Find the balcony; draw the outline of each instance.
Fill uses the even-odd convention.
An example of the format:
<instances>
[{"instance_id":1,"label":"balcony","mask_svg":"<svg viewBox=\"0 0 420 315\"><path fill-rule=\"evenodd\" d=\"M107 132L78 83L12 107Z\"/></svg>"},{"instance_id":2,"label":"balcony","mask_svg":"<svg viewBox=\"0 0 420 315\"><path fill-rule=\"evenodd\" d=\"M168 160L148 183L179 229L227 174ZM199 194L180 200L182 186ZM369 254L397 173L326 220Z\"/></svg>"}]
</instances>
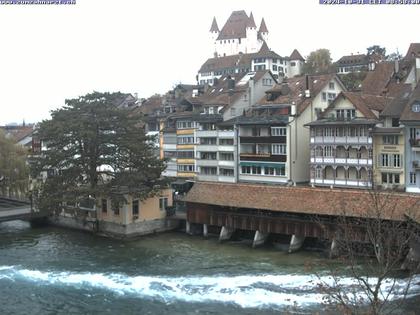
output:
<instances>
[{"instance_id":1,"label":"balcony","mask_svg":"<svg viewBox=\"0 0 420 315\"><path fill-rule=\"evenodd\" d=\"M199 166L218 166L219 161L216 159L212 160L208 159L196 159L196 165Z\"/></svg>"},{"instance_id":2,"label":"balcony","mask_svg":"<svg viewBox=\"0 0 420 315\"><path fill-rule=\"evenodd\" d=\"M216 130L197 130L196 133L196 137L212 137L214 138L218 136L218 131Z\"/></svg>"},{"instance_id":3,"label":"balcony","mask_svg":"<svg viewBox=\"0 0 420 315\"><path fill-rule=\"evenodd\" d=\"M331 164L350 165L371 166L372 166L373 162L374 161L370 158L345 158L325 157L311 157L311 163L327 164Z\"/></svg>"},{"instance_id":4,"label":"balcony","mask_svg":"<svg viewBox=\"0 0 420 315\"><path fill-rule=\"evenodd\" d=\"M410 138L412 139L409 139L410 146L411 146L413 151L420 151L420 139L416 139Z\"/></svg>"},{"instance_id":5,"label":"balcony","mask_svg":"<svg viewBox=\"0 0 420 315\"><path fill-rule=\"evenodd\" d=\"M310 142L313 144L372 144L372 137L352 137L348 136L340 137L330 137L316 136L310 138Z\"/></svg>"},{"instance_id":6,"label":"balcony","mask_svg":"<svg viewBox=\"0 0 420 315\"><path fill-rule=\"evenodd\" d=\"M412 165L414 170L420 170L420 161L418 160L414 160L413 162L412 160Z\"/></svg>"},{"instance_id":7,"label":"balcony","mask_svg":"<svg viewBox=\"0 0 420 315\"><path fill-rule=\"evenodd\" d=\"M353 187L368 188L372 187L372 183L371 182L366 180L350 179L327 179L311 178L310 182L313 184L318 185L328 186L349 187Z\"/></svg>"}]
</instances>

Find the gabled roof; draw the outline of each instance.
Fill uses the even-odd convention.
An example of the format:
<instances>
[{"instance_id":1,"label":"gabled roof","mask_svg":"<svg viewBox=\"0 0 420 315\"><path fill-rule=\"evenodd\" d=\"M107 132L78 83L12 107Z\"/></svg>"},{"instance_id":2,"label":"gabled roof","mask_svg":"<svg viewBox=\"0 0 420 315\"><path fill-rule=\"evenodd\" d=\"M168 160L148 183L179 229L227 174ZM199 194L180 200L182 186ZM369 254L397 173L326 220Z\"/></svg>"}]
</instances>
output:
<instances>
[{"instance_id":1,"label":"gabled roof","mask_svg":"<svg viewBox=\"0 0 420 315\"><path fill-rule=\"evenodd\" d=\"M336 80L342 87L344 90L344 86L339 78L336 74L324 74L320 75L309 75L308 79L310 94L309 98L305 98L306 82L306 75L285 79L282 84L279 84L267 92L270 93L276 90L281 91L287 91L289 92L281 93L276 99L269 101L265 95L257 104L259 105L278 104L285 104L289 105L294 104L297 106L297 112L300 114L308 107L313 100L331 80ZM287 83L287 88L283 85Z\"/></svg>"},{"instance_id":2,"label":"gabled roof","mask_svg":"<svg viewBox=\"0 0 420 315\"><path fill-rule=\"evenodd\" d=\"M250 67L253 57L254 59L255 54L238 54L236 55L232 55L221 57L216 57L207 59L205 63L200 68L199 72L209 72L217 70L232 68L240 67L241 66L246 67L246 66Z\"/></svg>"},{"instance_id":3,"label":"gabled roof","mask_svg":"<svg viewBox=\"0 0 420 315\"><path fill-rule=\"evenodd\" d=\"M305 61L305 60L302 56L297 49L294 49L289 58L291 60L298 60Z\"/></svg>"},{"instance_id":4,"label":"gabled roof","mask_svg":"<svg viewBox=\"0 0 420 315\"><path fill-rule=\"evenodd\" d=\"M412 194L391 194L387 192L379 193L373 197L371 191L346 189L333 189L302 187L287 187L276 185L270 185L237 183L233 184L227 183L196 182L183 200L190 203L217 205L227 207L256 209L294 213L302 213L322 215L340 215L355 216L367 217L374 214L372 198L380 198L387 203L381 214L382 218L405 220L405 215L413 213L418 209L420 202L419 196Z\"/></svg>"},{"instance_id":5,"label":"gabled roof","mask_svg":"<svg viewBox=\"0 0 420 315\"><path fill-rule=\"evenodd\" d=\"M325 118L331 110L335 108L336 104L342 99L347 99L353 104L355 108L363 114L365 119L378 119L378 116L375 112L379 113L383 111L387 105L392 102L393 98L381 96L364 94L360 93L352 92L341 92L336 98L328 107L325 111L323 117Z\"/></svg>"},{"instance_id":6,"label":"gabled roof","mask_svg":"<svg viewBox=\"0 0 420 315\"><path fill-rule=\"evenodd\" d=\"M355 65L368 64L368 57L364 54L359 54L355 55L349 55L343 56L335 63L340 66L351 65Z\"/></svg>"},{"instance_id":7,"label":"gabled roof","mask_svg":"<svg viewBox=\"0 0 420 315\"><path fill-rule=\"evenodd\" d=\"M259 29L259 31L257 32L262 33L268 33L268 31L264 18L262 18L261 23Z\"/></svg>"},{"instance_id":8,"label":"gabled roof","mask_svg":"<svg viewBox=\"0 0 420 315\"><path fill-rule=\"evenodd\" d=\"M386 87L394 74L394 70L395 66L393 62L382 62L377 64L376 65L374 71L369 71L366 76L362 83L362 90L361 88L362 93L376 95L382 95L386 89Z\"/></svg>"},{"instance_id":9,"label":"gabled roof","mask_svg":"<svg viewBox=\"0 0 420 315\"><path fill-rule=\"evenodd\" d=\"M400 120L403 121L408 122L412 121L413 122L419 122L420 124L420 112L414 112L412 109L413 104L420 104L420 84L417 84L416 88L413 90L411 94L407 100L405 107L401 115L401 116Z\"/></svg>"},{"instance_id":10,"label":"gabled roof","mask_svg":"<svg viewBox=\"0 0 420 315\"><path fill-rule=\"evenodd\" d=\"M404 59L411 59L416 56L420 56L420 43L411 43Z\"/></svg>"},{"instance_id":11,"label":"gabled roof","mask_svg":"<svg viewBox=\"0 0 420 315\"><path fill-rule=\"evenodd\" d=\"M219 30L216 20L216 19L214 16L210 30L210 32L219 32Z\"/></svg>"},{"instance_id":12,"label":"gabled roof","mask_svg":"<svg viewBox=\"0 0 420 315\"><path fill-rule=\"evenodd\" d=\"M282 57L273 51L269 49L269 48L266 42L264 40L263 43L260 49L257 53L254 54L253 58L276 58L281 59Z\"/></svg>"},{"instance_id":13,"label":"gabled roof","mask_svg":"<svg viewBox=\"0 0 420 315\"><path fill-rule=\"evenodd\" d=\"M221 30L217 39L218 40L230 39L245 38L246 36L246 27L251 22L249 18L244 10L239 11L233 11L230 16Z\"/></svg>"}]
</instances>

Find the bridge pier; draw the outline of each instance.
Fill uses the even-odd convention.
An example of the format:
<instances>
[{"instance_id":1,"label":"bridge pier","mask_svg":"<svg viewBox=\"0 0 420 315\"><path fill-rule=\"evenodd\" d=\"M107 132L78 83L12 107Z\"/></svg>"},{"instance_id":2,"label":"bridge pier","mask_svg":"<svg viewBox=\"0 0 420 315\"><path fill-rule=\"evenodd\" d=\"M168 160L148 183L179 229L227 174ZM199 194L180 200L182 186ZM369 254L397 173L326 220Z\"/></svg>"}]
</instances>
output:
<instances>
[{"instance_id":1,"label":"bridge pier","mask_svg":"<svg viewBox=\"0 0 420 315\"><path fill-rule=\"evenodd\" d=\"M294 234L291 239L288 252L290 253L298 251L302 246L304 242L305 238L304 236L298 236Z\"/></svg>"},{"instance_id":2,"label":"bridge pier","mask_svg":"<svg viewBox=\"0 0 420 315\"><path fill-rule=\"evenodd\" d=\"M252 247L255 248L264 244L268 237L269 233L263 233L258 230L255 233L254 239L253 242Z\"/></svg>"},{"instance_id":3,"label":"bridge pier","mask_svg":"<svg viewBox=\"0 0 420 315\"><path fill-rule=\"evenodd\" d=\"M186 234L192 235L191 234L191 225L189 221L186 221Z\"/></svg>"},{"instance_id":4,"label":"bridge pier","mask_svg":"<svg viewBox=\"0 0 420 315\"><path fill-rule=\"evenodd\" d=\"M336 238L333 238L331 244L329 252L329 258L332 259L338 257L339 252L338 251L338 246Z\"/></svg>"},{"instance_id":5,"label":"bridge pier","mask_svg":"<svg viewBox=\"0 0 420 315\"><path fill-rule=\"evenodd\" d=\"M225 226L223 226L220 233L219 238L219 242L226 241L224 240L229 240L233 234L234 233L234 229L229 228Z\"/></svg>"},{"instance_id":6,"label":"bridge pier","mask_svg":"<svg viewBox=\"0 0 420 315\"><path fill-rule=\"evenodd\" d=\"M207 224L203 224L203 236L206 237L208 236L208 225Z\"/></svg>"}]
</instances>

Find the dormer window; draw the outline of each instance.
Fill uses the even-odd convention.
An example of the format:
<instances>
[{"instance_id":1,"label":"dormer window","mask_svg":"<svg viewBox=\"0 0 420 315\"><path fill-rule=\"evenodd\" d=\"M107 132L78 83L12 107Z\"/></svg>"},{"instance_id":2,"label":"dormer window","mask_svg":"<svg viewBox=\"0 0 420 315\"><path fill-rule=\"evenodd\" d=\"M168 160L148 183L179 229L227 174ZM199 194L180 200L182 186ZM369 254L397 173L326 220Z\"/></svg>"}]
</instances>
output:
<instances>
[{"instance_id":1,"label":"dormer window","mask_svg":"<svg viewBox=\"0 0 420 315\"><path fill-rule=\"evenodd\" d=\"M416 113L420 113L420 102L417 102L413 104L412 107L412 111Z\"/></svg>"},{"instance_id":2,"label":"dormer window","mask_svg":"<svg viewBox=\"0 0 420 315\"><path fill-rule=\"evenodd\" d=\"M335 89L335 85L334 82L329 82L329 88L330 90L334 90Z\"/></svg>"}]
</instances>

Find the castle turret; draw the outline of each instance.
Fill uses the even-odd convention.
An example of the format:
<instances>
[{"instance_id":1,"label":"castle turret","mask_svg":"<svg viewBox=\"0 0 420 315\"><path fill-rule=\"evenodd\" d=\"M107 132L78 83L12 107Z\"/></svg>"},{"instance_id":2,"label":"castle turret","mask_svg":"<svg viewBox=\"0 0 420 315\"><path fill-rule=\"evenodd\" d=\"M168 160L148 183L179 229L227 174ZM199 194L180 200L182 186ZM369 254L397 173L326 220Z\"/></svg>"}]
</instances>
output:
<instances>
[{"instance_id":1,"label":"castle turret","mask_svg":"<svg viewBox=\"0 0 420 315\"><path fill-rule=\"evenodd\" d=\"M217 55L216 50L216 41L219 35L220 31L217 24L215 17L214 16L212 23L210 30L209 29L211 41L214 47L214 54Z\"/></svg>"},{"instance_id":2,"label":"castle turret","mask_svg":"<svg viewBox=\"0 0 420 315\"><path fill-rule=\"evenodd\" d=\"M258 32L259 37L264 41L268 42L268 32L269 34L264 18L262 18L260 26Z\"/></svg>"},{"instance_id":3,"label":"castle turret","mask_svg":"<svg viewBox=\"0 0 420 315\"><path fill-rule=\"evenodd\" d=\"M245 53L252 53L257 52L259 48L257 34L258 36L257 29L254 19L252 11L246 24L246 35L247 45Z\"/></svg>"}]
</instances>

